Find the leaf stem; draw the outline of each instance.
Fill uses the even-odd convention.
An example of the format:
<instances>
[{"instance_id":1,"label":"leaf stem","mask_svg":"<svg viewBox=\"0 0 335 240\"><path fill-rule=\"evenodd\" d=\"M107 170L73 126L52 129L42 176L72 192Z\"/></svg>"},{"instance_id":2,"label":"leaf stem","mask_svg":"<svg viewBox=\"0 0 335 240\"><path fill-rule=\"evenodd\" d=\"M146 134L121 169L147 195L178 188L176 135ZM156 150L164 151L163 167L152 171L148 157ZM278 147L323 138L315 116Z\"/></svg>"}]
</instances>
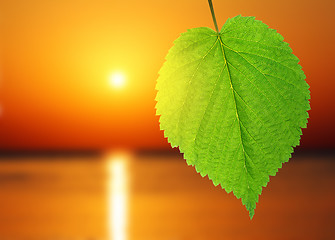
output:
<instances>
[{"instance_id":1,"label":"leaf stem","mask_svg":"<svg viewBox=\"0 0 335 240\"><path fill-rule=\"evenodd\" d=\"M219 31L215 15L213 6L212 1L213 0L208 0L209 5L211 12L212 17L215 27L216 30L219 35Z\"/></svg>"}]
</instances>

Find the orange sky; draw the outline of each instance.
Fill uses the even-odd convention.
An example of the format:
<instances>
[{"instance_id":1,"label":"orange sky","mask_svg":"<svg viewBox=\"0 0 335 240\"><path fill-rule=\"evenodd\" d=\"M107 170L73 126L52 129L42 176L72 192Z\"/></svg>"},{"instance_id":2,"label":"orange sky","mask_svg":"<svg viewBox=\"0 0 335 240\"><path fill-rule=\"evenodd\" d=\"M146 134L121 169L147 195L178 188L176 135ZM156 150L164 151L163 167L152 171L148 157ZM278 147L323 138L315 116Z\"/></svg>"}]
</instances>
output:
<instances>
[{"instance_id":1,"label":"orange sky","mask_svg":"<svg viewBox=\"0 0 335 240\"><path fill-rule=\"evenodd\" d=\"M154 108L155 86L158 70L164 62L164 58L173 41L188 28L204 26L213 27L207 0L134 1L92 0L0 0L0 111L0 149L31 149L98 148L126 147L135 148L169 148L160 130ZM335 147L334 135L335 131L334 95L335 83L333 74L335 49L334 44L335 4L333 0L307 1L298 0L270 1L261 0L247 1L231 1L213 0L219 26L222 26L226 19L239 14L255 16L282 34L300 60L311 88L312 101L308 129L304 130L302 145L306 147ZM108 75L115 70L123 71L128 78L124 89L118 90L111 88L108 84Z\"/></svg>"}]
</instances>

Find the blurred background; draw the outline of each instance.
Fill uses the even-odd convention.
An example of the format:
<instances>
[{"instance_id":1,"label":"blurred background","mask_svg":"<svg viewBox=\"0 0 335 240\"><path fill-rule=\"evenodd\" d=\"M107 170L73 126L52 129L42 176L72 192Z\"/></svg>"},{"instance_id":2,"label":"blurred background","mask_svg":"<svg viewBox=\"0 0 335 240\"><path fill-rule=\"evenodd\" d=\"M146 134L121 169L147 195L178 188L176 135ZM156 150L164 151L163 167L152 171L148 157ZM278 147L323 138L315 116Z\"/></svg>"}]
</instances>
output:
<instances>
[{"instance_id":1,"label":"blurred background","mask_svg":"<svg viewBox=\"0 0 335 240\"><path fill-rule=\"evenodd\" d=\"M194 239L335 239L335 139L335 118L333 92L335 88L334 70L335 40L335 2L331 0L308 1L296 0L271 1L259 0L213 1L220 28L227 19L237 15L254 16L282 34L300 60L311 91L311 107L308 128L303 130L303 137L291 160L281 169L264 190L252 221L241 202L195 172L194 168L188 166L176 149L172 150L159 127L158 118L155 114L155 83L166 54L178 36L190 28L206 26L214 28L207 0L138 1L90 0L0 0L0 240L19 240L24 239L77 240L112 239L116 240L159 239L179 240Z\"/></svg>"}]
</instances>

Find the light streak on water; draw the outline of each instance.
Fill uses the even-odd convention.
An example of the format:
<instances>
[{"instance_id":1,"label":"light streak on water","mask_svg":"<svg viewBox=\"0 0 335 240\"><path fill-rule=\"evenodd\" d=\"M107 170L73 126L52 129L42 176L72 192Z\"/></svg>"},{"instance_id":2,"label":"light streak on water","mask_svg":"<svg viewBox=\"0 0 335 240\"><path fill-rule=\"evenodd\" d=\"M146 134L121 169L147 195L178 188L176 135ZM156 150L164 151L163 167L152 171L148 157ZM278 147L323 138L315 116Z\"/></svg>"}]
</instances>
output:
<instances>
[{"instance_id":1,"label":"light streak on water","mask_svg":"<svg viewBox=\"0 0 335 240\"><path fill-rule=\"evenodd\" d=\"M108 158L107 166L108 176L109 176L108 183L108 221L109 235L111 240L127 240L127 235L128 197L128 171L127 167L128 163L128 157L122 153L117 155L113 155Z\"/></svg>"}]
</instances>

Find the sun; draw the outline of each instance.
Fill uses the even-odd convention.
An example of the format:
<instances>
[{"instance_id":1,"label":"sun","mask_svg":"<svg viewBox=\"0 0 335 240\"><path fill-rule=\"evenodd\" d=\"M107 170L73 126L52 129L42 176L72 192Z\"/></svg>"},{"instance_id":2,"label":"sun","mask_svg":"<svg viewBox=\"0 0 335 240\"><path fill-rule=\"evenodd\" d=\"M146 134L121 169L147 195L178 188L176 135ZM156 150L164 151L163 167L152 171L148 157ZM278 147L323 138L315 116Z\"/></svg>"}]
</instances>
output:
<instances>
[{"instance_id":1,"label":"sun","mask_svg":"<svg viewBox=\"0 0 335 240\"><path fill-rule=\"evenodd\" d=\"M109 84L112 87L118 89L120 89L124 87L126 78L124 73L120 72L115 72L111 74L110 74L108 78Z\"/></svg>"}]
</instances>

